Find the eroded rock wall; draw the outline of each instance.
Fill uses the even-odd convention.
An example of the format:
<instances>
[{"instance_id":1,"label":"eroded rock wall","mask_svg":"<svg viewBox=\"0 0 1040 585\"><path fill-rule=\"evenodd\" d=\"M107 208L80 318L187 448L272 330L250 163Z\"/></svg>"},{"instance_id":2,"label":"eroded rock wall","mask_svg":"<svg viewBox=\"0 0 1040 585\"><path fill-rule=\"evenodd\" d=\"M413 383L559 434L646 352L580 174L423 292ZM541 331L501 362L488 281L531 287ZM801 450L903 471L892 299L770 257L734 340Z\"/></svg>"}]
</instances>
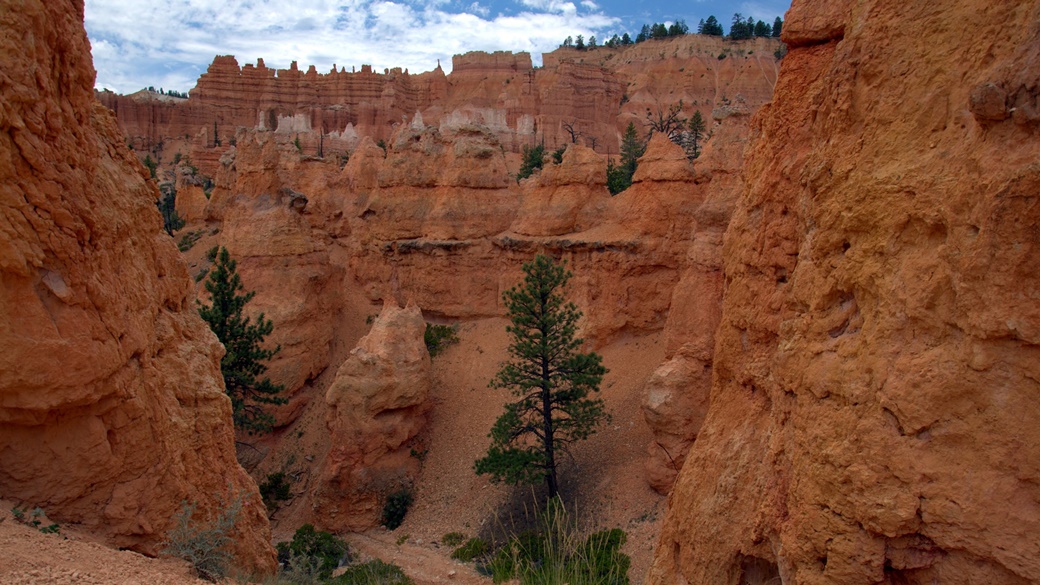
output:
<instances>
[{"instance_id":1,"label":"eroded rock wall","mask_svg":"<svg viewBox=\"0 0 1040 585\"><path fill-rule=\"evenodd\" d=\"M758 114L744 171L747 185L733 216L724 244L725 300L714 353L714 383L708 415L676 482L649 583L844 583L1034 583L1040 571L1040 450L1035 421L1040 417L1040 306L1036 301L1040 179L1036 72L1040 66L1040 3L949 2L941 5L890 1L825 3L798 0L787 15L783 35L792 48L783 62L774 100Z\"/></svg>"},{"instance_id":2,"label":"eroded rock wall","mask_svg":"<svg viewBox=\"0 0 1040 585\"><path fill-rule=\"evenodd\" d=\"M83 25L83 2L5 1L0 2L0 87L0 267L0 496L27 506L41 506L54 521L80 525L113 546L155 554L183 501L196 502L200 515L212 514L223 498L238 494L244 501L234 547L243 570L271 572L275 564L267 516L255 484L236 462L229 401L218 369L222 348L195 311L193 286L175 245L162 231L155 205L158 191L129 149L112 113L98 103L93 94L94 72Z\"/></svg>"}]
</instances>

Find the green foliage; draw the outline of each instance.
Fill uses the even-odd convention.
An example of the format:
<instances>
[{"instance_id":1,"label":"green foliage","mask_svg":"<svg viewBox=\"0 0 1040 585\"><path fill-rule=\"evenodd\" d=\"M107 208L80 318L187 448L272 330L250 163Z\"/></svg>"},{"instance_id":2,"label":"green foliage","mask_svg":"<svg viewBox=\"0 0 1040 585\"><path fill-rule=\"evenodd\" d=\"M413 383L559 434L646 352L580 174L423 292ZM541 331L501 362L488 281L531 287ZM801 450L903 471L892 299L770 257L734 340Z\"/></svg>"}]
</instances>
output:
<instances>
[{"instance_id":1,"label":"green foliage","mask_svg":"<svg viewBox=\"0 0 1040 585\"><path fill-rule=\"evenodd\" d=\"M294 140L294 145L296 148L298 152L302 153L302 146L300 141L299 136L296 136Z\"/></svg>"},{"instance_id":2,"label":"green foliage","mask_svg":"<svg viewBox=\"0 0 1040 585\"><path fill-rule=\"evenodd\" d=\"M532 175L534 171L543 168L545 149L543 144L539 144L533 147L523 146L521 167L517 173L517 182Z\"/></svg>"},{"instance_id":3,"label":"green foliage","mask_svg":"<svg viewBox=\"0 0 1040 585\"><path fill-rule=\"evenodd\" d=\"M155 202L163 220L163 229L172 237L174 231L178 230L184 227L185 223L178 215L175 208L176 196L175 188L172 184L164 183L160 188L160 198Z\"/></svg>"},{"instance_id":4,"label":"green foliage","mask_svg":"<svg viewBox=\"0 0 1040 585\"><path fill-rule=\"evenodd\" d=\"M386 155L388 150L387 144L386 144L385 140L381 139L380 139L375 143L384 151L384 155Z\"/></svg>"},{"instance_id":5,"label":"green foliage","mask_svg":"<svg viewBox=\"0 0 1040 585\"><path fill-rule=\"evenodd\" d=\"M151 158L150 155L146 155L143 161L144 166L148 169L151 178L156 178L156 172L158 163Z\"/></svg>"},{"instance_id":6,"label":"green foliage","mask_svg":"<svg viewBox=\"0 0 1040 585\"><path fill-rule=\"evenodd\" d=\"M755 21L752 17L745 21L740 13L735 13L732 21L729 38L734 40L750 39L754 34Z\"/></svg>"},{"instance_id":7,"label":"green foliage","mask_svg":"<svg viewBox=\"0 0 1040 585\"><path fill-rule=\"evenodd\" d=\"M42 533L49 534L51 533L56 534L60 532L60 526L55 523L50 524L46 526L42 526L42 521L41 519L45 517L45 513L43 509L38 507L33 508L28 519L26 518L25 511L16 507L11 509L12 515L16 521L24 525L37 529Z\"/></svg>"},{"instance_id":8,"label":"green foliage","mask_svg":"<svg viewBox=\"0 0 1040 585\"><path fill-rule=\"evenodd\" d=\"M282 501L288 500L291 496L291 486L284 472L281 471L268 474L267 479L258 486L263 500L268 509L273 509Z\"/></svg>"},{"instance_id":9,"label":"green foliage","mask_svg":"<svg viewBox=\"0 0 1040 585\"><path fill-rule=\"evenodd\" d=\"M182 252L186 252L192 248L204 234L204 230L193 230L183 235L178 243L178 249Z\"/></svg>"},{"instance_id":10,"label":"green foliage","mask_svg":"<svg viewBox=\"0 0 1040 585\"><path fill-rule=\"evenodd\" d=\"M779 16L777 16L772 26L771 33L772 38L778 38L781 36L783 21Z\"/></svg>"},{"instance_id":11,"label":"green foliage","mask_svg":"<svg viewBox=\"0 0 1040 585\"><path fill-rule=\"evenodd\" d=\"M260 346L273 329L273 324L261 313L254 323L243 315L243 308L254 296L255 292L246 293L236 270L237 263L231 259L226 248L221 248L205 284L206 291L211 295L212 305L200 305L199 312L225 347L226 352L221 361L221 371L225 381L226 391L231 399L235 427L251 433L269 431L275 419L263 409L265 404L283 404L287 401L278 395L283 386L273 384L267 377L259 378L268 368L262 363L280 351L280 346L272 350Z\"/></svg>"},{"instance_id":12,"label":"green foliage","mask_svg":"<svg viewBox=\"0 0 1040 585\"><path fill-rule=\"evenodd\" d=\"M628 536L620 529L605 530L583 537L558 499L551 501L545 512L541 515L539 531L516 534L498 551L487 567L495 583L516 579L523 585L557 585L564 582L573 585L627 585L629 581L627 575L631 562L629 557L620 551Z\"/></svg>"},{"instance_id":13,"label":"green foliage","mask_svg":"<svg viewBox=\"0 0 1040 585\"><path fill-rule=\"evenodd\" d=\"M414 585L413 581L405 575L401 568L395 565L385 563L378 559L366 563L354 565L348 568L344 573L329 581L329 585Z\"/></svg>"},{"instance_id":14,"label":"green foliage","mask_svg":"<svg viewBox=\"0 0 1040 585\"><path fill-rule=\"evenodd\" d=\"M561 164L562 162L563 156L566 150L566 144L558 148L551 153L553 164Z\"/></svg>"},{"instance_id":15,"label":"green foliage","mask_svg":"<svg viewBox=\"0 0 1040 585\"><path fill-rule=\"evenodd\" d=\"M402 489L389 495L385 501L382 513L381 524L390 530L394 530L402 524L413 499L412 492L408 489Z\"/></svg>"},{"instance_id":16,"label":"green foliage","mask_svg":"<svg viewBox=\"0 0 1040 585\"><path fill-rule=\"evenodd\" d=\"M597 353L580 353L583 340L575 336L581 313L573 303L566 302L562 294L572 274L547 256L538 255L533 261L524 265L525 281L502 294L512 324L506 328L512 339L509 349L511 358L492 380L490 387L510 390L517 400L507 405L490 432L491 443L486 456L476 461L475 469L478 474L489 474L494 482L531 483L545 480L550 498L558 494L556 454L575 441L584 440L607 418L602 400L588 398L589 392L597 392L605 370Z\"/></svg>"},{"instance_id":17,"label":"green foliage","mask_svg":"<svg viewBox=\"0 0 1040 585\"><path fill-rule=\"evenodd\" d=\"M723 28L714 15L710 15L707 20L701 20L697 30L698 34L702 34L712 36L723 36L724 34Z\"/></svg>"},{"instance_id":18,"label":"green foliage","mask_svg":"<svg viewBox=\"0 0 1040 585\"><path fill-rule=\"evenodd\" d=\"M460 545L467 540L465 535L459 532L451 532L441 536L441 543L446 546L455 547Z\"/></svg>"},{"instance_id":19,"label":"green foliage","mask_svg":"<svg viewBox=\"0 0 1040 585\"><path fill-rule=\"evenodd\" d=\"M484 556L490 551L490 547L487 541L477 538L471 538L464 544L453 551L450 557L465 562L470 562L476 559Z\"/></svg>"},{"instance_id":20,"label":"green foliage","mask_svg":"<svg viewBox=\"0 0 1040 585\"><path fill-rule=\"evenodd\" d=\"M316 530L312 524L305 524L295 531L292 542L281 542L276 545L279 561L282 565L290 568L294 560L299 568L317 567L316 576L323 580L329 579L342 560L349 559L349 548L345 541L328 532Z\"/></svg>"},{"instance_id":21,"label":"green foliage","mask_svg":"<svg viewBox=\"0 0 1040 585\"><path fill-rule=\"evenodd\" d=\"M207 260L211 262L215 262L217 255L219 251L219 246L214 246L208 250L207 249L206 256Z\"/></svg>"},{"instance_id":22,"label":"green foliage","mask_svg":"<svg viewBox=\"0 0 1040 585\"><path fill-rule=\"evenodd\" d=\"M607 186L611 194L615 195L627 189L632 184L632 180L638 164L638 158L644 154L646 147L646 143L640 136L633 122L630 122L626 128L622 138L620 163L616 167L612 161L608 161L607 174Z\"/></svg>"},{"instance_id":23,"label":"green foliage","mask_svg":"<svg viewBox=\"0 0 1040 585\"><path fill-rule=\"evenodd\" d=\"M183 502L181 511L176 515L174 527L169 531L162 550L163 554L187 560L201 578L216 582L227 575L233 558L229 546L232 542L232 534L242 509L242 498L236 494L228 503L222 505L214 518L204 521L196 517L197 505Z\"/></svg>"},{"instance_id":24,"label":"green foliage","mask_svg":"<svg viewBox=\"0 0 1040 585\"><path fill-rule=\"evenodd\" d=\"M772 26L760 20L755 23L753 31L755 37L770 37L772 33Z\"/></svg>"},{"instance_id":25,"label":"green foliage","mask_svg":"<svg viewBox=\"0 0 1040 585\"><path fill-rule=\"evenodd\" d=\"M457 334L458 329L458 325L443 325L427 323L424 335L424 341L431 358L439 354L448 346L459 342L459 338Z\"/></svg>"},{"instance_id":26,"label":"green foliage","mask_svg":"<svg viewBox=\"0 0 1040 585\"><path fill-rule=\"evenodd\" d=\"M195 275L194 280L196 283L199 282L204 279L207 275L209 271L209 269L208 268L204 268L201 270Z\"/></svg>"}]
</instances>

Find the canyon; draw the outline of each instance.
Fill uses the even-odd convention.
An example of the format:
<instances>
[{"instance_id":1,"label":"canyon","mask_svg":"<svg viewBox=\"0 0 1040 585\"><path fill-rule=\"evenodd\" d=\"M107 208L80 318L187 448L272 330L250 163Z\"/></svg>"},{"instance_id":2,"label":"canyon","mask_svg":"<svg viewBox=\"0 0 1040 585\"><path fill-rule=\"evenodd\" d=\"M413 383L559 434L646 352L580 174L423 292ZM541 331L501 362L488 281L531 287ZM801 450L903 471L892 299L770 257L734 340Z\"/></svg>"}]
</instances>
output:
<instances>
[{"instance_id":1,"label":"canyon","mask_svg":"<svg viewBox=\"0 0 1040 585\"><path fill-rule=\"evenodd\" d=\"M1040 1L940 6L894 2L795 0L784 22L785 57L774 39L736 41L692 35L613 49L552 51L537 68L526 53L470 53L454 57L451 71L270 69L218 55L186 100L143 91L129 96L94 91L82 7L31 0L15 8L2 1L5 29L34 31L31 43L14 34L0 37L3 91L0 134L0 499L45 508L48 517L112 546L155 556L183 501L210 515L236 496L244 503L233 547L240 567L259 574L275 570L272 540L286 540L304 522L356 537L353 547L403 563L423 583L482 581L466 568L436 571L440 535L457 529L483 534L524 496L471 472L505 397L486 388L507 350L502 292L520 280L522 264L542 252L564 261L574 273L569 296L584 313L580 332L609 368L601 393L615 419L573 453L567 494L603 525L628 531L633 581L651 583L1035 583L1040 565L1040 367L1037 263L1040 177ZM271 378L286 388L274 433L259 437L235 436L219 369L222 348L195 311L214 245L227 247L254 297L247 310L273 320ZM630 187L613 197L606 187L607 162L618 157L622 132L681 101L684 115L701 112L710 131L696 160L659 133L650 138ZM398 536L375 529L387 493L412 487L417 499ZM176 209L188 223L171 240L154 210L160 184L176 191ZM274 471L292 477L292 498L280 507L265 508L256 485ZM461 341L431 359L422 339L426 322L455 325ZM539 143L562 153L528 178L516 179L523 149ZM155 179L140 162L157 162Z\"/></svg>"}]
</instances>

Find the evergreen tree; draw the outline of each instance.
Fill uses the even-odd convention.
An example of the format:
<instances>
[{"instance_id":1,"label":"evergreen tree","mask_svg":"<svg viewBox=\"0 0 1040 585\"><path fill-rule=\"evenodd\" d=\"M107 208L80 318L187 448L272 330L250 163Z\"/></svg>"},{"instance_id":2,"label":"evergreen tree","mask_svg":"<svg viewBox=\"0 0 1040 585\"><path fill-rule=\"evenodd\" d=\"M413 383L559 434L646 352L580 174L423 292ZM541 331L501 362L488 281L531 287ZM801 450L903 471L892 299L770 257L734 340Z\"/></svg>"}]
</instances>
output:
<instances>
[{"instance_id":1,"label":"evergreen tree","mask_svg":"<svg viewBox=\"0 0 1040 585\"><path fill-rule=\"evenodd\" d=\"M532 175L535 170L543 168L544 150L544 144L539 144L533 147L524 146L522 150L522 163L517 175L517 182Z\"/></svg>"},{"instance_id":2,"label":"evergreen tree","mask_svg":"<svg viewBox=\"0 0 1040 585\"><path fill-rule=\"evenodd\" d=\"M268 378L258 379L268 368L262 363L280 351L280 347L270 350L261 348L264 339L273 329L273 323L260 314L255 323L242 315L243 307L254 297L255 291L246 293L236 270L237 262L231 259L227 249L221 247L205 284L205 289L211 296L212 306L200 305L199 312L227 351L221 361L221 369L227 393L231 399L235 427L250 433L269 431L275 419L262 408L266 404L283 404L287 401L277 395L284 387L272 383Z\"/></svg>"},{"instance_id":3,"label":"evergreen tree","mask_svg":"<svg viewBox=\"0 0 1040 585\"><path fill-rule=\"evenodd\" d=\"M510 389L518 401L507 404L505 413L497 419L489 435L492 441L486 455L474 463L477 474L489 474L495 482L524 483L546 482L550 500L558 495L557 453L564 452L570 444L585 439L595 431L597 426L608 419L601 399L588 398L589 392L597 392L606 370L601 364L601 357L594 353L581 353L582 339L576 337L578 322L582 314L573 303L565 303L563 291L572 274L547 256L538 255L533 261L524 265L525 281L502 294L512 324L506 328L512 339L509 349L511 358L491 381L491 388Z\"/></svg>"},{"instance_id":4,"label":"evergreen tree","mask_svg":"<svg viewBox=\"0 0 1040 585\"><path fill-rule=\"evenodd\" d=\"M629 45L634 44L633 41L630 36L626 31L622 36L621 39L621 44L624 45Z\"/></svg>"},{"instance_id":5,"label":"evergreen tree","mask_svg":"<svg viewBox=\"0 0 1040 585\"><path fill-rule=\"evenodd\" d=\"M621 160L616 167L612 161L608 161L607 174L607 186L612 195L622 192L630 186L638 163L638 158L645 153L646 143L640 137L634 123L630 122L623 135L621 146Z\"/></svg>"},{"instance_id":6,"label":"evergreen tree","mask_svg":"<svg viewBox=\"0 0 1040 585\"><path fill-rule=\"evenodd\" d=\"M771 36L775 38L780 37L783 23L782 19L778 16L776 18L772 27Z\"/></svg>"},{"instance_id":7,"label":"evergreen tree","mask_svg":"<svg viewBox=\"0 0 1040 585\"><path fill-rule=\"evenodd\" d=\"M760 20L758 20L755 25L754 30L754 35L757 37L767 37L771 36L771 26Z\"/></svg>"},{"instance_id":8,"label":"evergreen tree","mask_svg":"<svg viewBox=\"0 0 1040 585\"><path fill-rule=\"evenodd\" d=\"M174 231L181 229L185 224L184 220L180 218L176 211L175 206L176 191L173 185L165 182L160 188L160 198L156 201L157 207L163 219L163 228L166 233L172 237Z\"/></svg>"},{"instance_id":9,"label":"evergreen tree","mask_svg":"<svg viewBox=\"0 0 1040 585\"><path fill-rule=\"evenodd\" d=\"M597 48L597 41L596 37L593 35L589 38L587 46L588 49L593 49Z\"/></svg>"},{"instance_id":10,"label":"evergreen tree","mask_svg":"<svg viewBox=\"0 0 1040 585\"><path fill-rule=\"evenodd\" d=\"M699 110L695 110L688 122L687 144L683 144L688 157L692 159L699 157L700 151L700 142L706 129L706 125Z\"/></svg>"},{"instance_id":11,"label":"evergreen tree","mask_svg":"<svg viewBox=\"0 0 1040 585\"><path fill-rule=\"evenodd\" d=\"M723 28L714 15L710 15L704 23L703 27L699 27L699 33L711 36L723 36L724 34Z\"/></svg>"},{"instance_id":12,"label":"evergreen tree","mask_svg":"<svg viewBox=\"0 0 1040 585\"><path fill-rule=\"evenodd\" d=\"M651 38L651 30L649 25L644 24L641 29L635 40L636 43L640 43L645 41Z\"/></svg>"},{"instance_id":13,"label":"evergreen tree","mask_svg":"<svg viewBox=\"0 0 1040 585\"><path fill-rule=\"evenodd\" d=\"M734 40L738 40L750 38L753 31L749 29L748 24L740 13L735 13L733 17L729 37Z\"/></svg>"},{"instance_id":14,"label":"evergreen tree","mask_svg":"<svg viewBox=\"0 0 1040 585\"><path fill-rule=\"evenodd\" d=\"M667 31L669 36L681 36L687 34L689 30L689 28L683 19L678 19L676 22L669 26Z\"/></svg>"},{"instance_id":15,"label":"evergreen tree","mask_svg":"<svg viewBox=\"0 0 1040 585\"><path fill-rule=\"evenodd\" d=\"M561 46L564 47L572 47L573 45L573 40L571 36L567 36L569 37L566 37Z\"/></svg>"},{"instance_id":16,"label":"evergreen tree","mask_svg":"<svg viewBox=\"0 0 1040 585\"><path fill-rule=\"evenodd\" d=\"M665 24L661 23L655 23L651 28L651 38L658 39L662 39L668 37L668 30Z\"/></svg>"},{"instance_id":17,"label":"evergreen tree","mask_svg":"<svg viewBox=\"0 0 1040 585\"><path fill-rule=\"evenodd\" d=\"M579 50L585 50L585 44L584 39L582 35L577 35L575 42L575 48Z\"/></svg>"}]
</instances>

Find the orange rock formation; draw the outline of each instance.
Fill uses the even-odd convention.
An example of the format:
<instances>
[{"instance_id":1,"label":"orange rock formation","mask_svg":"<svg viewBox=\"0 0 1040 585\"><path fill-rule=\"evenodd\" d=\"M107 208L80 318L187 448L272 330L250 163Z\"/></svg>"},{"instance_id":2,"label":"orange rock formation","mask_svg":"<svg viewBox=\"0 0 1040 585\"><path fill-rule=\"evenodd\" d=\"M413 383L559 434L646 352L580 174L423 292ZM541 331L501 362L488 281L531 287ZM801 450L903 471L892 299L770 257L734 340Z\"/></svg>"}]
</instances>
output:
<instances>
[{"instance_id":1,"label":"orange rock formation","mask_svg":"<svg viewBox=\"0 0 1040 585\"><path fill-rule=\"evenodd\" d=\"M329 406L328 425L332 445L314 491L314 511L323 525L335 530L364 530L378 525L382 508L382 498L395 490L410 486L419 468L419 462L412 454L408 444L423 428L430 405L431 360L424 342L425 322L418 307L412 304L403 309L388 301L366 335L339 369L324 398Z\"/></svg>"},{"instance_id":2,"label":"orange rock formation","mask_svg":"<svg viewBox=\"0 0 1040 585\"><path fill-rule=\"evenodd\" d=\"M270 69L262 62L240 66L233 56L217 56L186 100L143 91L126 97L102 91L98 98L115 112L135 148L161 162L170 160L175 150L189 155L206 175L215 176L220 155L228 149L238 127L276 131L290 141L299 140L304 153L328 156L352 152L363 137L388 141L398 126L418 121L448 134L464 126L480 125L490 130L505 149L519 153L521 146L541 141L552 148L572 141L565 125L580 133L579 141L603 153L618 154L619 136L629 121L644 122L647 111L665 110L682 99L688 116L696 108L706 117L713 108L740 95L754 108L769 100L777 73L776 40L764 38L735 42L696 34L616 49L602 47L590 52L562 49L543 55L543 67L534 69L529 53L469 53L453 57L453 72L446 76L441 68L418 75L396 69L374 72L369 66L318 73L313 66L304 74L294 64L287 70Z\"/></svg>"},{"instance_id":3,"label":"orange rock formation","mask_svg":"<svg viewBox=\"0 0 1040 585\"><path fill-rule=\"evenodd\" d=\"M183 501L196 502L200 514L211 514L222 498L237 495L245 501L234 540L239 564L246 570L270 572L275 564L267 516L254 481L236 464L230 407L218 368L222 349L195 310L192 282L174 244L162 234L154 203L159 193L129 149L112 113L95 100L89 44L83 29L83 1L60 3L32 0L25 2L0 2L0 53L3 57L3 99L0 103L0 425L0 495L21 505L42 507L56 522L77 524L115 546L155 554Z\"/></svg>"},{"instance_id":4,"label":"orange rock formation","mask_svg":"<svg viewBox=\"0 0 1040 585\"><path fill-rule=\"evenodd\" d=\"M792 48L784 59L774 101L758 113L744 170L745 186L724 242L725 300L716 342L710 408L672 494L649 583L899 583L1034 583L1040 573L1040 444L1035 425L1040 416L1040 321L1036 192L1040 191L1038 94L1040 2L984 3L968 0L938 6L894 1L832 3L797 0L786 17L784 36Z\"/></svg>"}]
</instances>

